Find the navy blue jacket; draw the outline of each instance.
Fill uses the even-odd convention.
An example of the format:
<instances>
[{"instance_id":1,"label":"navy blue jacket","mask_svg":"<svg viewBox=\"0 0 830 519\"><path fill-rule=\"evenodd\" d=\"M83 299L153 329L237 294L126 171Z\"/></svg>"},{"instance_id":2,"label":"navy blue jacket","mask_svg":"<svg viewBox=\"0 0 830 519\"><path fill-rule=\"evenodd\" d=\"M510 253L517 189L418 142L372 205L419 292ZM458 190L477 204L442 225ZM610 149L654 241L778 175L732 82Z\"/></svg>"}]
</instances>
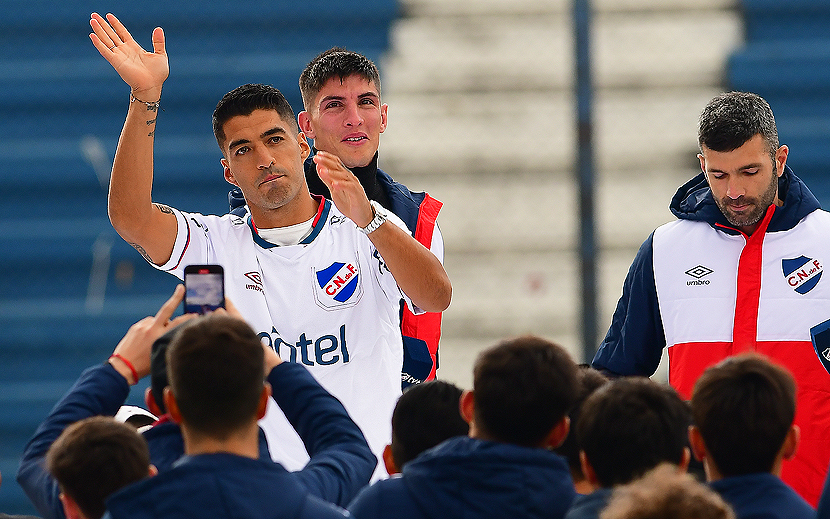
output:
<instances>
[{"instance_id":1,"label":"navy blue jacket","mask_svg":"<svg viewBox=\"0 0 830 519\"><path fill-rule=\"evenodd\" d=\"M348 415L340 402L323 389L302 365L285 362L273 369L268 377L273 397L302 439L311 458L305 468L292 474L313 495L342 506L349 502L370 479L376 465L376 460L360 430ZM129 384L108 362L84 371L76 383L56 405L25 447L17 477L18 482L44 519L65 519L58 485L45 469L44 460L49 447L70 424L91 416L114 416L129 394ZM166 471L185 453L179 425L164 420L145 432L152 463L162 472ZM271 460L264 435L260 430L260 458Z\"/></svg>"},{"instance_id":2,"label":"navy blue jacket","mask_svg":"<svg viewBox=\"0 0 830 519\"><path fill-rule=\"evenodd\" d=\"M598 519L601 512L607 505L613 492L613 488L600 488L588 494L584 495L577 495L571 507L565 516L565 519Z\"/></svg>"},{"instance_id":3,"label":"navy blue jacket","mask_svg":"<svg viewBox=\"0 0 830 519\"><path fill-rule=\"evenodd\" d=\"M268 459L254 459L223 453L182 457L169 471L128 486L114 493L107 501L107 512L104 517L119 519L189 518L280 519L319 519L348 517L345 511L310 494L293 472L288 472L280 465Z\"/></svg>"},{"instance_id":4,"label":"navy blue jacket","mask_svg":"<svg viewBox=\"0 0 830 519\"><path fill-rule=\"evenodd\" d=\"M347 509L358 519L398 518L403 519L441 519L449 517L530 519L543 518L562 519L576 495L567 463L562 457L549 451L463 437L456 437L441 443L403 466L402 475L379 481L361 491Z\"/></svg>"},{"instance_id":5,"label":"navy blue jacket","mask_svg":"<svg viewBox=\"0 0 830 519\"><path fill-rule=\"evenodd\" d=\"M711 482L710 486L731 506L735 512L737 519L814 519L816 512L810 505L790 487L779 478L771 474L764 473L730 477Z\"/></svg>"},{"instance_id":6,"label":"navy blue jacket","mask_svg":"<svg viewBox=\"0 0 830 519\"><path fill-rule=\"evenodd\" d=\"M612 323L592 362L592 367L614 375L634 375L651 376L656 370L666 343L657 296L654 277L652 233L642 245L631 265L623 285L622 295L619 300L612 318ZM678 189L670 204L670 209L677 218L706 222L723 232L730 232L731 226L717 206L704 175L700 173ZM779 195L783 200L783 206L776 209L766 232L774 232L792 229L804 216L821 207L819 202L802 181L787 166L779 181Z\"/></svg>"},{"instance_id":7,"label":"navy blue jacket","mask_svg":"<svg viewBox=\"0 0 830 519\"><path fill-rule=\"evenodd\" d=\"M817 508L816 515L817 519L830 519L830 472L828 472L820 499Z\"/></svg>"}]
</instances>

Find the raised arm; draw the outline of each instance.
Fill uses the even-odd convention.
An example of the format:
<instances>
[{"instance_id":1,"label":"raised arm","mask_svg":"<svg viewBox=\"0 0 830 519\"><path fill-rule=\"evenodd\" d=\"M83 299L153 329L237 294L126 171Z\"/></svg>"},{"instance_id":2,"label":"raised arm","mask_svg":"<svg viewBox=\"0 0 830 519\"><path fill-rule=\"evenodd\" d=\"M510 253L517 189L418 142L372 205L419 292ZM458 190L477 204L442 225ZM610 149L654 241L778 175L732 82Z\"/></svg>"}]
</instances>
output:
<instances>
[{"instance_id":1,"label":"raised arm","mask_svg":"<svg viewBox=\"0 0 830 519\"><path fill-rule=\"evenodd\" d=\"M110 219L115 230L147 259L161 265L169 259L176 239L177 227L176 217L168 207L152 203L153 157L154 136L162 86L169 73L163 30L158 26L153 32L153 52L147 52L135 41L127 30L113 14L107 14L106 20L97 13L92 13L90 22L93 32L89 35L92 42L101 55L109 62L131 89L129 107L116 152L109 186L108 209Z\"/></svg>"},{"instance_id":2,"label":"raised arm","mask_svg":"<svg viewBox=\"0 0 830 519\"><path fill-rule=\"evenodd\" d=\"M418 308L430 312L442 312L449 306L452 289L450 281L438 258L406 232L391 222L386 222L368 236L381 256L401 289ZM314 158L319 176L329 189L334 203L340 211L351 219L360 227L366 227L372 220L374 216L373 210L363 189L356 177L342 163L337 157L329 153L318 151Z\"/></svg>"}]
</instances>

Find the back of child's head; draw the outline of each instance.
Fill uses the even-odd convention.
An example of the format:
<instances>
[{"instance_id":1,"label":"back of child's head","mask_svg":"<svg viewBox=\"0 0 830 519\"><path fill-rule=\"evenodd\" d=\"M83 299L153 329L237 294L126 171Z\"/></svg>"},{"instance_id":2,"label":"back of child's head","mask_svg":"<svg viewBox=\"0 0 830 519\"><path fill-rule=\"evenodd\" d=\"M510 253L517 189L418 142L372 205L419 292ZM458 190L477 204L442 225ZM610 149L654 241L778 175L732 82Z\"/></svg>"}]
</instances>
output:
<instances>
[{"instance_id":1,"label":"back of child's head","mask_svg":"<svg viewBox=\"0 0 830 519\"><path fill-rule=\"evenodd\" d=\"M540 446L556 424L564 418L576 400L578 389L576 364L562 347L539 337L526 336L503 342L481 353L474 366L475 422L477 429L490 439L501 442L530 447Z\"/></svg>"},{"instance_id":2,"label":"back of child's head","mask_svg":"<svg viewBox=\"0 0 830 519\"><path fill-rule=\"evenodd\" d=\"M688 406L672 388L643 377L625 377L613 381L601 387L588 397L583 406L576 426L577 440L595 474L599 484L604 488L627 483L641 476L661 463L666 462L679 465L687 458L687 432L691 421Z\"/></svg>"},{"instance_id":3,"label":"back of child's head","mask_svg":"<svg viewBox=\"0 0 830 519\"><path fill-rule=\"evenodd\" d=\"M400 468L426 450L452 437L468 435L469 426L460 414L459 405L462 390L453 384L442 380L434 380L411 386L405 390L395 406L392 417L392 435L391 450L396 466Z\"/></svg>"},{"instance_id":4,"label":"back of child's head","mask_svg":"<svg viewBox=\"0 0 830 519\"><path fill-rule=\"evenodd\" d=\"M745 354L726 359L706 370L695 384L691 400L691 406L694 422L700 432L708 453L720 473L724 477L771 471L787 435L794 421L796 409L796 387L794 379L787 370L756 354Z\"/></svg>"}]
</instances>

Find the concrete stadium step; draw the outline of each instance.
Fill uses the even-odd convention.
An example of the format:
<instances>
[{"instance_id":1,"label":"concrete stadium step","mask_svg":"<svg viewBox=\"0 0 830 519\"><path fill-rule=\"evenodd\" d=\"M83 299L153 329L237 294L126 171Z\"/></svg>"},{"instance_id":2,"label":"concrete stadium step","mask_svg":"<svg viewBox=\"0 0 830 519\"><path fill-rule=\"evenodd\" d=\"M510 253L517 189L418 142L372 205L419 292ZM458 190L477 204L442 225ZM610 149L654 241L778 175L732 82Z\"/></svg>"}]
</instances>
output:
<instances>
[{"instance_id":1,"label":"concrete stadium step","mask_svg":"<svg viewBox=\"0 0 830 519\"><path fill-rule=\"evenodd\" d=\"M575 159L575 117L571 94L562 91L527 93L508 97L500 93L399 94L393 91L386 94L385 100L389 105L389 125L381 143L381 161L395 175L421 175L506 174L519 171L546 175L568 173ZM705 103L719 92L719 88L711 86L652 90L600 90L595 101L595 138L597 167L603 171L677 166L694 160L698 115Z\"/></svg>"},{"instance_id":2,"label":"concrete stadium step","mask_svg":"<svg viewBox=\"0 0 830 519\"><path fill-rule=\"evenodd\" d=\"M493 14L433 19L429 18L405 20L396 25L392 33L393 49L383 61L385 82L395 92L420 92L509 90L514 93L542 89L569 89L574 75L571 13L553 12L506 16ZM723 56L738 44L741 38L740 21L733 11L680 11L631 13L621 12L601 12L596 14L593 33L595 83L599 88L707 85L720 81L723 73L723 62L711 56Z\"/></svg>"}]
</instances>

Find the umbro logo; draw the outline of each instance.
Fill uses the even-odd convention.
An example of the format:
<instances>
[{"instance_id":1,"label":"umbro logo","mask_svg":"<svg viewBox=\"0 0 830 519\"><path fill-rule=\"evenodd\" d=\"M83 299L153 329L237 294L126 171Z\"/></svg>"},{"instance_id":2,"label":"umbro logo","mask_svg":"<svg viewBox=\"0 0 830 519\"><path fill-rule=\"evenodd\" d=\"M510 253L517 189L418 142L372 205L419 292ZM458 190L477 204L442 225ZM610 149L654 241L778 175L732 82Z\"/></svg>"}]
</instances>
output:
<instances>
[{"instance_id":1,"label":"umbro logo","mask_svg":"<svg viewBox=\"0 0 830 519\"><path fill-rule=\"evenodd\" d=\"M263 285L262 281L261 274L255 271L254 271L243 274L252 282L245 285L245 288L249 290L254 290L263 293Z\"/></svg>"},{"instance_id":2,"label":"umbro logo","mask_svg":"<svg viewBox=\"0 0 830 519\"><path fill-rule=\"evenodd\" d=\"M706 266L698 265L684 272L691 277L696 278L693 280L688 280L687 283L688 286L693 286L706 285L710 284L710 280L701 279L710 274L714 271Z\"/></svg>"}]
</instances>

